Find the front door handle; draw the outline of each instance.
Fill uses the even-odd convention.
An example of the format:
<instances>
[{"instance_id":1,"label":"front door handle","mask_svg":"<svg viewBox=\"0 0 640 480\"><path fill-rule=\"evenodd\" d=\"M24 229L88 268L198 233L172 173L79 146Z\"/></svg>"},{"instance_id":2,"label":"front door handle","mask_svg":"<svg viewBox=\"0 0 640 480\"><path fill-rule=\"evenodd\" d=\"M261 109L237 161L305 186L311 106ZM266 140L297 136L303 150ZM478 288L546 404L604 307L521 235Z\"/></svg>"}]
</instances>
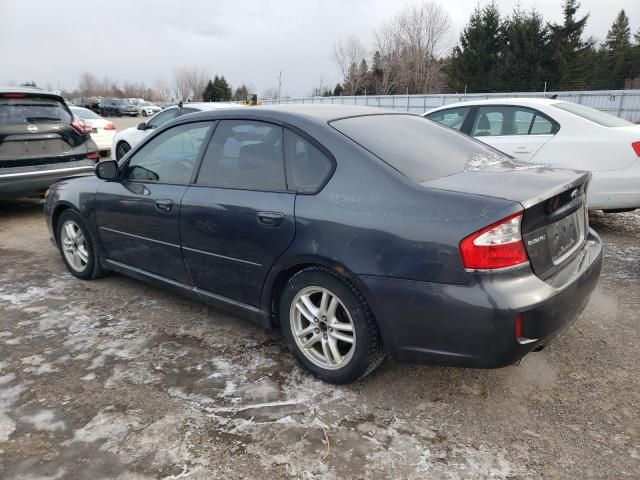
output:
<instances>
[{"instance_id":1,"label":"front door handle","mask_svg":"<svg viewBox=\"0 0 640 480\"><path fill-rule=\"evenodd\" d=\"M284 214L280 212L258 212L257 215L258 222L262 225L268 227L277 227L281 225L284 218Z\"/></svg>"},{"instance_id":2,"label":"front door handle","mask_svg":"<svg viewBox=\"0 0 640 480\"><path fill-rule=\"evenodd\" d=\"M173 204L174 204L172 200L166 199L159 199L155 201L155 203L156 209L162 212L169 212L172 210Z\"/></svg>"}]
</instances>

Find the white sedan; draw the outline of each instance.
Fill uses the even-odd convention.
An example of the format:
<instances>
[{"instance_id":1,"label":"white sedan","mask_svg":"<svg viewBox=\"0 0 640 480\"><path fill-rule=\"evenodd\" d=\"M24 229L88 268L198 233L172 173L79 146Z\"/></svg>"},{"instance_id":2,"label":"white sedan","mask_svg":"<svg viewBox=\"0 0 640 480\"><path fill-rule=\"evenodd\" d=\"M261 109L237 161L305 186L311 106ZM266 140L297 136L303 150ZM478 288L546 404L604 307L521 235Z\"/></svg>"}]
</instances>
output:
<instances>
[{"instance_id":1,"label":"white sedan","mask_svg":"<svg viewBox=\"0 0 640 480\"><path fill-rule=\"evenodd\" d=\"M116 135L116 126L110 121L105 119L94 112L88 109L80 107L70 106L70 110L74 114L90 127L90 135L92 139L96 144L101 154L108 155L111 149L113 141Z\"/></svg>"},{"instance_id":2,"label":"white sedan","mask_svg":"<svg viewBox=\"0 0 640 480\"><path fill-rule=\"evenodd\" d=\"M150 102L146 101L141 101L133 105L137 107L138 113L144 117L146 117L154 115L162 110L162 108Z\"/></svg>"},{"instance_id":3,"label":"white sedan","mask_svg":"<svg viewBox=\"0 0 640 480\"><path fill-rule=\"evenodd\" d=\"M591 171L593 175L588 194L588 208L614 212L633 210L640 207L640 126L606 113L574 103L552 99L522 98L473 101L447 105L427 112L424 117L470 135L522 161L532 164Z\"/></svg>"},{"instance_id":4,"label":"white sedan","mask_svg":"<svg viewBox=\"0 0 640 480\"><path fill-rule=\"evenodd\" d=\"M189 103L182 106L172 106L165 109L155 115L146 122L140 123L137 127L125 129L117 134L113 140L112 147L112 157L119 160L132 148L145 138L151 132L165 123L178 116L196 112L216 109L239 108L243 108L243 105L231 103L214 102L210 103Z\"/></svg>"}]
</instances>

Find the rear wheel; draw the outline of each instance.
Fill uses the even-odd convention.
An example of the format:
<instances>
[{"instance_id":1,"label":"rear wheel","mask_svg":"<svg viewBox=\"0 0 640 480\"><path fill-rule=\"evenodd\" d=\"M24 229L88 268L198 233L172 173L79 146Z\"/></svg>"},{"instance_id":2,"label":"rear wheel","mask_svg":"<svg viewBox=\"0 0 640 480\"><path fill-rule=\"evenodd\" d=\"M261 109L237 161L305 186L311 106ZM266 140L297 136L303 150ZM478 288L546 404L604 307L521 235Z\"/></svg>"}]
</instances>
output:
<instances>
[{"instance_id":1,"label":"rear wheel","mask_svg":"<svg viewBox=\"0 0 640 480\"><path fill-rule=\"evenodd\" d=\"M371 372L385 359L379 329L363 297L351 282L331 270L315 267L303 270L290 279L282 295L280 305L280 320L283 334L291 351L301 364L319 378L328 382L340 384L352 382Z\"/></svg>"},{"instance_id":2,"label":"rear wheel","mask_svg":"<svg viewBox=\"0 0 640 480\"><path fill-rule=\"evenodd\" d=\"M65 264L70 273L79 278L84 279L93 279L103 275L103 271L95 244L81 217L75 212L71 210L66 210L60 216L57 223L56 231L59 249Z\"/></svg>"},{"instance_id":3,"label":"rear wheel","mask_svg":"<svg viewBox=\"0 0 640 480\"><path fill-rule=\"evenodd\" d=\"M131 151L131 147L126 141L123 141L119 142L116 148L116 160L119 160L123 158L130 149Z\"/></svg>"}]
</instances>

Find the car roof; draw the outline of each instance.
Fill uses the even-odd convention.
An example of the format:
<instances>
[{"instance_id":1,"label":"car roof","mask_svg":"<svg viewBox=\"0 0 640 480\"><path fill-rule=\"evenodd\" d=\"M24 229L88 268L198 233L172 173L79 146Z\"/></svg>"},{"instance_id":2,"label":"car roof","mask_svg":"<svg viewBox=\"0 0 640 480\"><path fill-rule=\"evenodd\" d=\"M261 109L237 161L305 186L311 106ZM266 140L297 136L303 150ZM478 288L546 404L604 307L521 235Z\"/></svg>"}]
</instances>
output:
<instances>
[{"instance_id":1,"label":"car roof","mask_svg":"<svg viewBox=\"0 0 640 480\"><path fill-rule=\"evenodd\" d=\"M27 94L34 94L51 97L54 97L63 101L64 101L63 97L57 94L35 87L8 87L0 86L0 94L8 93Z\"/></svg>"},{"instance_id":2,"label":"car roof","mask_svg":"<svg viewBox=\"0 0 640 480\"><path fill-rule=\"evenodd\" d=\"M267 105L252 107L262 113L267 114L272 113L278 115L282 114L286 115L301 116L311 119L319 120L327 122L343 118L360 116L392 114L409 114L406 112L401 112L383 108L375 107L344 105L342 104L282 104L278 105Z\"/></svg>"},{"instance_id":3,"label":"car roof","mask_svg":"<svg viewBox=\"0 0 640 480\"><path fill-rule=\"evenodd\" d=\"M512 97L508 98L496 98L492 99L472 100L453 103L434 108L428 111L429 113L445 109L468 106L495 105L517 105L533 107L548 106L563 102L563 100L546 98L526 97Z\"/></svg>"},{"instance_id":4,"label":"car roof","mask_svg":"<svg viewBox=\"0 0 640 480\"><path fill-rule=\"evenodd\" d=\"M235 103L227 102L191 102L187 103L183 103L182 108L196 108L200 110L210 110L232 108L238 108L246 106L244 105ZM170 105L173 106L178 106L176 105Z\"/></svg>"}]
</instances>

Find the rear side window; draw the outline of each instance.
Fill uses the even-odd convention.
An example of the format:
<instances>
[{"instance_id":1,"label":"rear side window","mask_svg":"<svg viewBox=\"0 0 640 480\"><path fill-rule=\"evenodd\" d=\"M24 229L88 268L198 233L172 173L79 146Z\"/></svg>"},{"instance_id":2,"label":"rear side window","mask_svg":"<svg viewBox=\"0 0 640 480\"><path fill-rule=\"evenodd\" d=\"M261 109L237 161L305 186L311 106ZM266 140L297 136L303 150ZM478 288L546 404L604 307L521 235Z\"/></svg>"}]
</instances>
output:
<instances>
[{"instance_id":1,"label":"rear side window","mask_svg":"<svg viewBox=\"0 0 640 480\"><path fill-rule=\"evenodd\" d=\"M333 127L362 146L394 168L416 182L420 183L453 174L462 171L475 154L488 155L497 155L496 151L485 145L451 129L444 128L420 116L405 114L382 114L347 118L330 122Z\"/></svg>"},{"instance_id":2,"label":"rear side window","mask_svg":"<svg viewBox=\"0 0 640 480\"><path fill-rule=\"evenodd\" d=\"M283 128L277 125L257 121L239 120L223 120L217 128L205 155L196 183L210 186L234 189L265 191L286 191L283 143Z\"/></svg>"},{"instance_id":3,"label":"rear side window","mask_svg":"<svg viewBox=\"0 0 640 480\"><path fill-rule=\"evenodd\" d=\"M332 161L316 147L308 141L300 136L290 131L285 129L284 137L285 141L285 153L287 182L289 190L293 190L302 193L314 193L318 191L332 171L333 167Z\"/></svg>"},{"instance_id":4,"label":"rear side window","mask_svg":"<svg viewBox=\"0 0 640 480\"><path fill-rule=\"evenodd\" d=\"M449 127L459 131L461 129L465 119L471 107L460 107L439 111L426 116L428 119Z\"/></svg>"},{"instance_id":5,"label":"rear side window","mask_svg":"<svg viewBox=\"0 0 640 480\"><path fill-rule=\"evenodd\" d=\"M54 99L33 97L13 98L0 98L0 124L30 124L52 122L71 123L72 119L70 113L64 104Z\"/></svg>"},{"instance_id":6,"label":"rear side window","mask_svg":"<svg viewBox=\"0 0 640 480\"><path fill-rule=\"evenodd\" d=\"M587 107L586 106L569 102L560 102L553 104L553 107L566 111L603 126L608 127L613 127L630 126L635 124L628 121L601 111Z\"/></svg>"}]
</instances>

